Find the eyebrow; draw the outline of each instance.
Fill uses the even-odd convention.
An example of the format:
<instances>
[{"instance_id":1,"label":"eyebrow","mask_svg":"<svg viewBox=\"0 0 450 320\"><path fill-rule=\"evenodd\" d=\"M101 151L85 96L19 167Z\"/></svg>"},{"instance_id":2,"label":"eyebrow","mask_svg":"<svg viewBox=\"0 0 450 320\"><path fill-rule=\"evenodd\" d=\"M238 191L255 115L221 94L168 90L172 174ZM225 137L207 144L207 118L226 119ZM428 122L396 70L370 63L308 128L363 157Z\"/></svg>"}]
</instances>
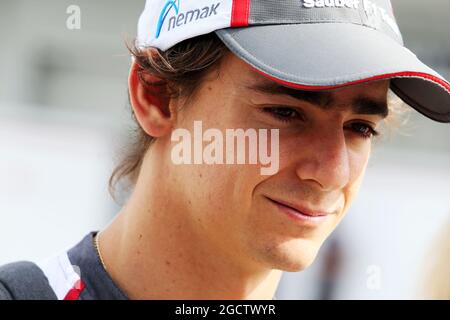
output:
<instances>
[{"instance_id":1,"label":"eyebrow","mask_svg":"<svg viewBox=\"0 0 450 320\"><path fill-rule=\"evenodd\" d=\"M280 85L274 82L261 82L247 87L248 89L266 94L277 95L287 95L301 101L314 105L323 110L330 110L335 103L335 98L331 92L323 91L308 91L295 89ZM384 119L388 116L389 112L387 101L381 101L362 95L355 98L352 102L352 110L355 114L376 115Z\"/></svg>"}]
</instances>

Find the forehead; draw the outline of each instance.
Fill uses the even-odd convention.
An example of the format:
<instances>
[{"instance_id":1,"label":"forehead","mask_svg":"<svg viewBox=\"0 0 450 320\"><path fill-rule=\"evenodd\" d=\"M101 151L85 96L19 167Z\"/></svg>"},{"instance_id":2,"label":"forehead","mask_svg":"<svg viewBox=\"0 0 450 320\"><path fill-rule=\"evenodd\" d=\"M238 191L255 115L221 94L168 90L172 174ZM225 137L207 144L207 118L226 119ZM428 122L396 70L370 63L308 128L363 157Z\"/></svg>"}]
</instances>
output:
<instances>
[{"instance_id":1,"label":"forehead","mask_svg":"<svg viewBox=\"0 0 450 320\"><path fill-rule=\"evenodd\" d=\"M221 66L221 70L224 74L223 78L228 79L230 88L241 97L249 97L254 93L264 95L271 98L280 97L283 99L289 99L294 103L301 102L313 105L323 110L346 110L350 109L353 113L359 114L376 115L382 118L387 118L389 112L387 102L387 96L389 85L389 81L385 80L381 81L376 81L343 87L338 89L323 91L325 90L304 90L288 87L266 77L242 60L233 55L227 57Z\"/></svg>"}]
</instances>

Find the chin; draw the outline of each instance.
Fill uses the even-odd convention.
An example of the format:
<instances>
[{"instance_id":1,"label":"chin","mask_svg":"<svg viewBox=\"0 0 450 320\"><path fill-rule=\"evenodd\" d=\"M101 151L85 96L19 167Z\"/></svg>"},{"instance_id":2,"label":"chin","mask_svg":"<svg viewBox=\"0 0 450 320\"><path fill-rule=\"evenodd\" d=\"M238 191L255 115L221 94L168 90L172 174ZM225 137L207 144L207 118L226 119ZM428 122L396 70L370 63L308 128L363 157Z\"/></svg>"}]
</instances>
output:
<instances>
[{"instance_id":1,"label":"chin","mask_svg":"<svg viewBox=\"0 0 450 320\"><path fill-rule=\"evenodd\" d=\"M287 272L298 272L307 269L314 261L320 249L320 245L310 241L300 240L297 239L277 246L269 247L271 248L265 247L265 260L267 264L269 264L271 269L275 269Z\"/></svg>"},{"instance_id":2,"label":"chin","mask_svg":"<svg viewBox=\"0 0 450 320\"><path fill-rule=\"evenodd\" d=\"M281 263L277 269L282 271L289 272L299 272L304 270L311 266L315 259L316 255L313 256L315 257L311 257L307 256L307 257L303 256L291 257L293 258L284 261L284 263Z\"/></svg>"}]
</instances>

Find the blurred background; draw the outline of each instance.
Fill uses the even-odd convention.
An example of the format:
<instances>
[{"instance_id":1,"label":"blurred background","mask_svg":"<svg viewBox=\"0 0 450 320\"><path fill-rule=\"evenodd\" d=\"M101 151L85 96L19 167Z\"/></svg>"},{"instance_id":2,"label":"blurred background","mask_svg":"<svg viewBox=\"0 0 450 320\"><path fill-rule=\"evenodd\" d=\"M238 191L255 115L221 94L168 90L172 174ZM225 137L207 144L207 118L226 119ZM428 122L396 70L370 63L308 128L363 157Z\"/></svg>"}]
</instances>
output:
<instances>
[{"instance_id":1,"label":"blurred background","mask_svg":"<svg viewBox=\"0 0 450 320\"><path fill-rule=\"evenodd\" d=\"M126 142L132 125L127 99L127 78L130 61L124 42L134 40L137 21L145 1L93 0L0 0L0 264L22 259L38 260L76 244L87 232L104 227L121 208L108 195L107 182ZM314 265L302 273L285 273L277 294L277 299L403 299L425 297L423 287L434 267L434 257L449 256L448 246L438 246L444 234L449 234L450 204L450 125L438 124L412 113L409 124L399 132L391 134L377 142L360 195L346 218L322 249ZM396 15L408 47L445 77L450 80L450 0L393 0ZM448 263L437 280L450 286ZM70 17L80 8L80 25Z\"/></svg>"}]
</instances>

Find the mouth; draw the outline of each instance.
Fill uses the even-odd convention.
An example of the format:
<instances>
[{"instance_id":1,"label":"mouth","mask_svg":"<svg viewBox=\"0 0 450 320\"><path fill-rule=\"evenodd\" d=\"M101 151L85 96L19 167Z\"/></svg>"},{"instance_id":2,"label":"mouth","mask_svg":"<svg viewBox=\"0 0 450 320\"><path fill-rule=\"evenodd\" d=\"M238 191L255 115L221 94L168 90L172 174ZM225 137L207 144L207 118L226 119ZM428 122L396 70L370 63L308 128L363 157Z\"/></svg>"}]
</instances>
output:
<instances>
[{"instance_id":1,"label":"mouth","mask_svg":"<svg viewBox=\"0 0 450 320\"><path fill-rule=\"evenodd\" d=\"M289 203L285 201L277 199L276 200L265 196L269 201L277 207L280 211L288 216L292 220L305 224L311 224L316 225L324 222L331 213L328 213L323 211L313 210L300 205Z\"/></svg>"}]
</instances>

